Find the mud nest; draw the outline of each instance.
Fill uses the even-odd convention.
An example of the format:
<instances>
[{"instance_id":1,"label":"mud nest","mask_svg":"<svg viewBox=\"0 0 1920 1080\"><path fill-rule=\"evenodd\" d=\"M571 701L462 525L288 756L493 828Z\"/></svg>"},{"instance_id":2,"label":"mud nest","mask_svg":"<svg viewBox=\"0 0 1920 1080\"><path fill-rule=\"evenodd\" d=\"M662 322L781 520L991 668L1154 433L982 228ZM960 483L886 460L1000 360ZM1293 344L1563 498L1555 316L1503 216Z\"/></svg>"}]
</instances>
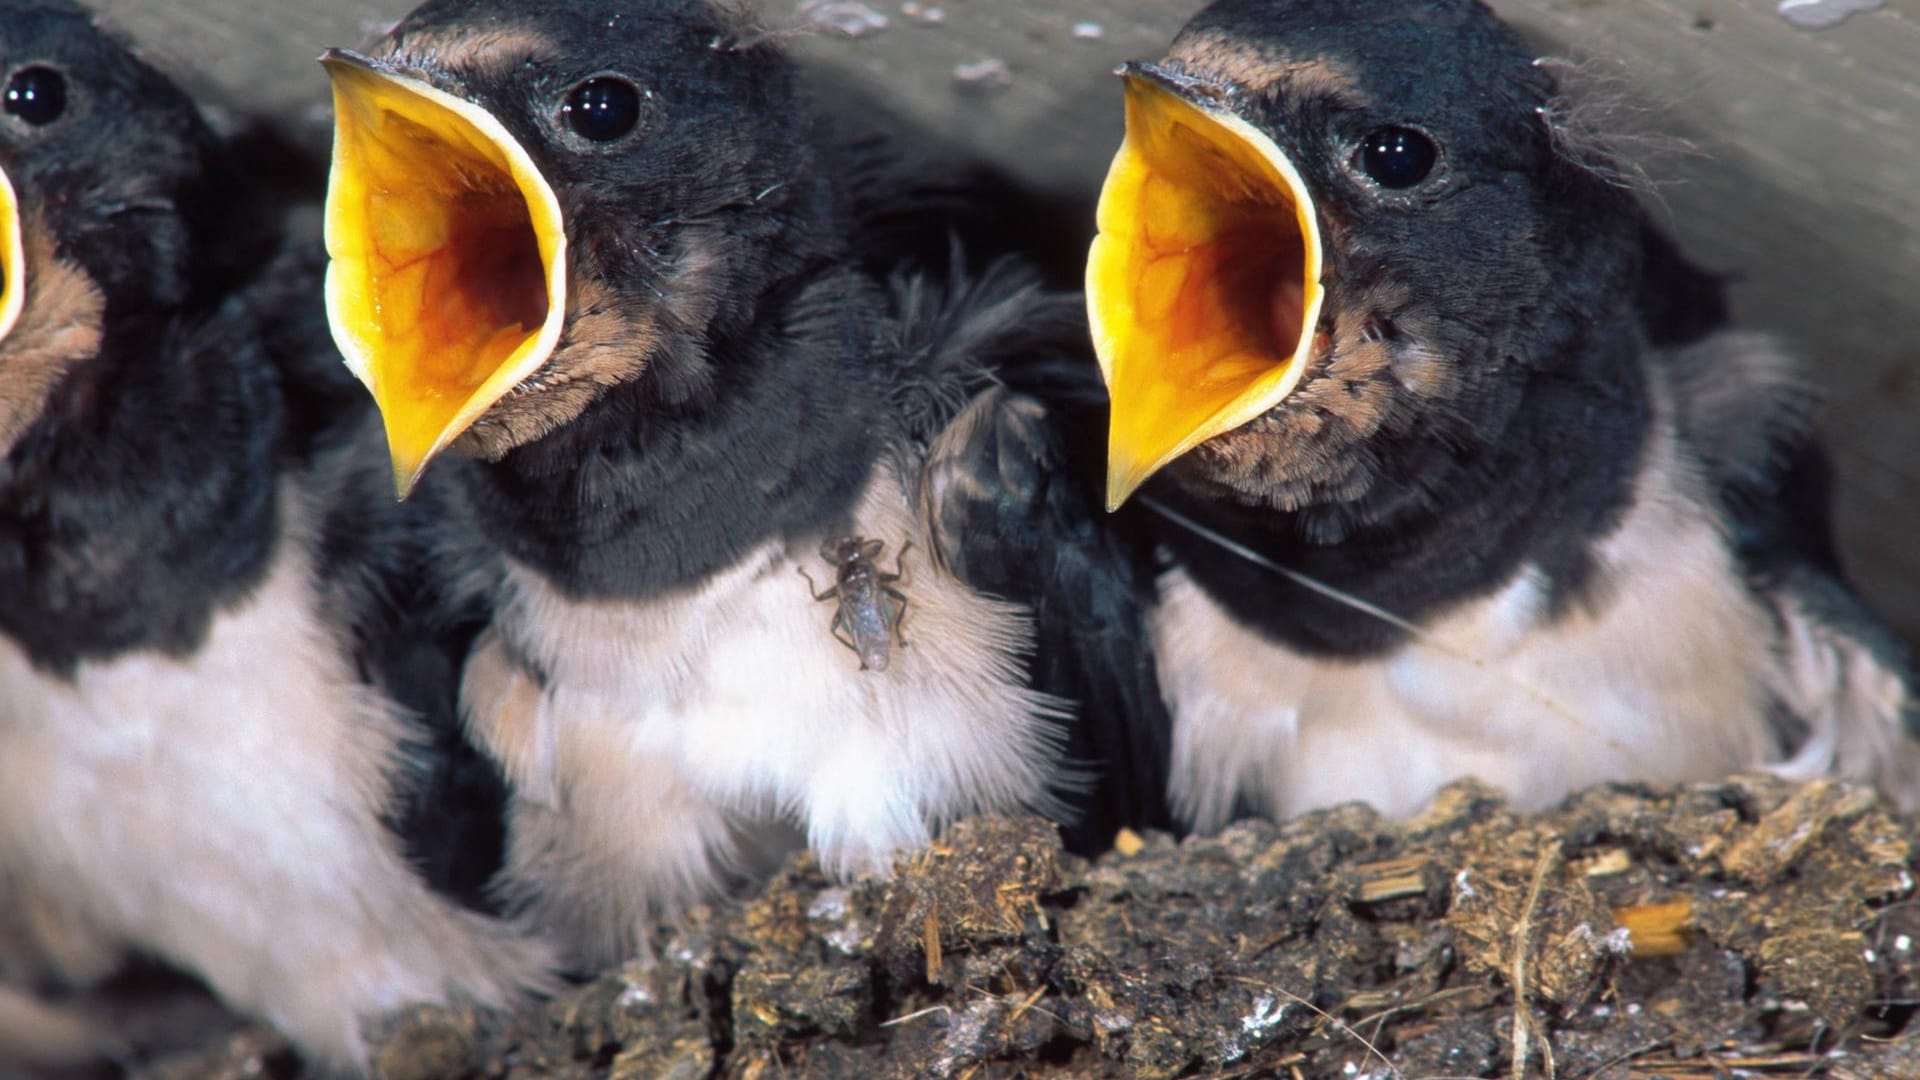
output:
<instances>
[{"instance_id":1,"label":"mud nest","mask_svg":"<svg viewBox=\"0 0 1920 1080\"><path fill-rule=\"evenodd\" d=\"M1209 838L1132 837L1094 863L1066 856L1041 820L971 820L899 865L894 880L834 884L799 857L758 892L661 930L651 962L632 962L514 1017L422 1008L397 1019L378 1039L377 1070L390 1078L475 1077L1317 1077L1920 1077L1920 1025L1909 1025L1919 994L1920 908L1915 902L1913 823L1853 786L1746 778L1676 789L1597 787L1542 815L1516 815L1488 788L1456 784L1413 821L1393 822L1355 805L1280 824L1248 821ZM156 1077L293 1075L299 1065L269 1033L242 1029L135 1071Z\"/></svg>"}]
</instances>

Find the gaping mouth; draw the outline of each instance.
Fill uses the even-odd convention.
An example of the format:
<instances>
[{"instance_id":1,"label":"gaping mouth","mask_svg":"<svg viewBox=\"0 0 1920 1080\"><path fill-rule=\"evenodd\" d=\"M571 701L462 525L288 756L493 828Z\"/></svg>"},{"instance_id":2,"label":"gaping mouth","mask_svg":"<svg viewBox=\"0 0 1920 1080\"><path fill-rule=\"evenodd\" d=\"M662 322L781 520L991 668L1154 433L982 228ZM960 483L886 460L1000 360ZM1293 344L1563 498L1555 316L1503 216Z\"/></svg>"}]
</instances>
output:
<instances>
[{"instance_id":1,"label":"gaping mouth","mask_svg":"<svg viewBox=\"0 0 1920 1080\"><path fill-rule=\"evenodd\" d=\"M1116 508L1155 471L1207 439L1235 428L1270 410L1292 391L1307 367L1322 298L1322 251L1314 207L1299 172L1272 141L1233 113L1194 103L1151 68L1135 67L1126 71L1126 133L1101 193L1085 282L1092 335L1111 401L1107 494L1108 509Z\"/></svg>"},{"instance_id":2,"label":"gaping mouth","mask_svg":"<svg viewBox=\"0 0 1920 1080\"><path fill-rule=\"evenodd\" d=\"M4 169L0 169L0 342L4 340L17 322L23 309L26 289L26 274L21 216L15 191Z\"/></svg>"},{"instance_id":3,"label":"gaping mouth","mask_svg":"<svg viewBox=\"0 0 1920 1080\"><path fill-rule=\"evenodd\" d=\"M477 106L408 76L379 70L364 57L334 49L323 57L334 91L336 138L324 220L330 262L325 292L333 335L349 366L372 392L385 422L397 491L404 497L431 459L512 388L542 366L559 339L565 315L565 235L558 201L526 152L498 120Z\"/></svg>"}]
</instances>

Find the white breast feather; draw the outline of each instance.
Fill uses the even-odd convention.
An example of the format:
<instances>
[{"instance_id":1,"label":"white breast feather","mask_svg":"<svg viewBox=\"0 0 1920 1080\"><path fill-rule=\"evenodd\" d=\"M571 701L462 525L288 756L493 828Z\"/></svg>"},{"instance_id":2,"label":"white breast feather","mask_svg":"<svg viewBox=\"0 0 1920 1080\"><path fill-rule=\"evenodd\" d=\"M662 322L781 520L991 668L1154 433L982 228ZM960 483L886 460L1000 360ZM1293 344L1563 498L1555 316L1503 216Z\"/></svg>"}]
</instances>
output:
<instances>
[{"instance_id":1,"label":"white breast feather","mask_svg":"<svg viewBox=\"0 0 1920 1080\"><path fill-rule=\"evenodd\" d=\"M1549 623L1540 572L1525 566L1501 591L1433 620L1425 636L1375 660L1345 661L1304 657L1263 639L1234 621L1180 570L1165 576L1152 628L1164 687L1176 715L1172 788L1180 814L1201 830L1220 827L1242 801L1272 816L1362 799L1393 815L1409 815L1452 779L1473 776L1501 788L1522 808L1542 808L1581 786L1607 779L1678 780L1706 778L1762 764L1773 753L1763 672L1769 661L1769 621L1746 589L1670 433L1656 440L1630 513L1596 550L1603 587L1592 603Z\"/></svg>"},{"instance_id":2,"label":"white breast feather","mask_svg":"<svg viewBox=\"0 0 1920 1080\"><path fill-rule=\"evenodd\" d=\"M732 857L735 839L782 818L798 823L828 872L885 871L897 853L925 844L941 826L964 813L1048 806L1061 710L1025 688L1023 662L1032 645L1025 610L979 595L934 569L896 477L877 476L859 505L853 532L887 542L881 561L888 570L910 539L901 588L909 603L886 671L861 670L859 657L829 631L835 605L815 600L799 566L824 585L833 572L816 554L820 536L768 543L692 590L643 602L575 602L525 568L513 568L491 638L470 664L464 698L470 726L517 784L508 888L541 924L559 928L585 958L604 960L632 952L646 921L708 893ZM543 688L514 659L508 640L547 678Z\"/></svg>"},{"instance_id":3,"label":"white breast feather","mask_svg":"<svg viewBox=\"0 0 1920 1080\"><path fill-rule=\"evenodd\" d=\"M1780 628L1777 663L1770 671L1770 684L1793 715L1809 722L1807 736L1792 758L1773 766L1771 770L1798 781L1833 774L1871 782L1908 812L1920 807L1920 743L1907 728L1907 716L1912 707L1906 683L1857 639L1837 630L1791 595L1776 593L1770 599Z\"/></svg>"},{"instance_id":4,"label":"white breast feather","mask_svg":"<svg viewBox=\"0 0 1920 1080\"><path fill-rule=\"evenodd\" d=\"M306 1050L335 1065L364 1065L361 1023L401 1004L465 998L500 1005L543 980L546 952L430 893L411 870L378 816L387 803L404 726L390 705L359 683L341 640L320 618L303 517L289 492L291 526L265 579L249 597L215 617L202 648L180 659L149 652L81 665L73 683L36 671L17 645L0 638L0 879L10 882L7 910L36 946L26 961L78 982L102 976L124 948L149 950L203 976L231 1005L274 1021Z\"/></svg>"}]
</instances>

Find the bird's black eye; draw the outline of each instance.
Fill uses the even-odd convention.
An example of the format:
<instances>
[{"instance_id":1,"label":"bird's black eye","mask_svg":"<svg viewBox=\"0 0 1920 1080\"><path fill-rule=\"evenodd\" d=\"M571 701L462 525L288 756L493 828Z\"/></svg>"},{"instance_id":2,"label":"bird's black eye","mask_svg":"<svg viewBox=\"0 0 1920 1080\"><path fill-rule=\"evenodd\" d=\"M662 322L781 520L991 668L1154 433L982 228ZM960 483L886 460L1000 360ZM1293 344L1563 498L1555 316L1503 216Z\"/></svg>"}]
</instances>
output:
<instances>
[{"instance_id":1,"label":"bird's black eye","mask_svg":"<svg viewBox=\"0 0 1920 1080\"><path fill-rule=\"evenodd\" d=\"M66 82L61 73L51 67L31 66L16 71L7 82L4 93L4 111L34 126L42 126L55 120L64 112L66 104Z\"/></svg>"},{"instance_id":2,"label":"bird's black eye","mask_svg":"<svg viewBox=\"0 0 1920 1080\"><path fill-rule=\"evenodd\" d=\"M1401 189L1413 186L1427 177L1437 161L1438 153L1433 141L1419 132L1405 127L1384 127L1373 132L1365 138L1359 153L1359 163L1365 173L1384 188Z\"/></svg>"},{"instance_id":3,"label":"bird's black eye","mask_svg":"<svg viewBox=\"0 0 1920 1080\"><path fill-rule=\"evenodd\" d=\"M568 123L574 132L586 139L597 142L613 141L632 131L638 123L640 111L640 94L633 84L617 77L599 76L583 82L571 91L562 109Z\"/></svg>"}]
</instances>

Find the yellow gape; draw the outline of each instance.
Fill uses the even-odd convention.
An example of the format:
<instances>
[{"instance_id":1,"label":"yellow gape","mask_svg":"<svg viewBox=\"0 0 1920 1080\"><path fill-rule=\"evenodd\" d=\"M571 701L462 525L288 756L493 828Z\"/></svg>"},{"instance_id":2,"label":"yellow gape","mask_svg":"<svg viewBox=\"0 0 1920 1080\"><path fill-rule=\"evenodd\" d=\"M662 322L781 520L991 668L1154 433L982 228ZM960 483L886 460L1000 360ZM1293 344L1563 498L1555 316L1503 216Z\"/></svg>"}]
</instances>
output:
<instances>
[{"instance_id":1,"label":"yellow gape","mask_svg":"<svg viewBox=\"0 0 1920 1080\"><path fill-rule=\"evenodd\" d=\"M518 383L538 370L558 342L565 316L565 237L559 202L523 148L494 117L475 105L405 76L379 71L362 57L335 49L322 58L332 81L335 106L335 142L325 214L326 243L331 259L326 278L326 302L333 335L350 368L371 390L385 422L397 491L404 498L430 460Z\"/></svg>"},{"instance_id":2,"label":"yellow gape","mask_svg":"<svg viewBox=\"0 0 1920 1080\"><path fill-rule=\"evenodd\" d=\"M1154 472L1201 442L1246 423L1277 405L1300 381L1310 356L1322 297L1322 250L1312 201L1297 170L1272 141L1234 114L1195 105L1145 74L1129 72L1126 82L1126 133L1101 193L1085 283L1094 345L1111 400L1107 486L1107 508L1115 509Z\"/></svg>"},{"instance_id":3,"label":"yellow gape","mask_svg":"<svg viewBox=\"0 0 1920 1080\"><path fill-rule=\"evenodd\" d=\"M26 289L26 274L21 217L16 194L4 169L0 169L0 341L4 341L18 320L23 308Z\"/></svg>"}]
</instances>

